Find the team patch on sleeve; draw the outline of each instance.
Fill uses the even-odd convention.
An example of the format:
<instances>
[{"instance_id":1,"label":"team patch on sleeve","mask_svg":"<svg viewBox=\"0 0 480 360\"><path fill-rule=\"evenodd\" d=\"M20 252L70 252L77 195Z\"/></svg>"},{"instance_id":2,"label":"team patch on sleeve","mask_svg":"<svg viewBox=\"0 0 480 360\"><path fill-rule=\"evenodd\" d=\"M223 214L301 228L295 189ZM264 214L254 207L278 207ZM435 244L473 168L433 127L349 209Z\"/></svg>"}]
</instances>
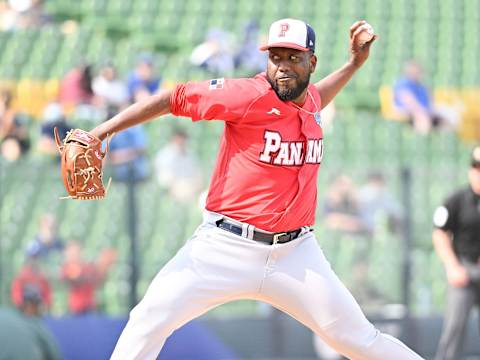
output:
<instances>
[{"instance_id":1,"label":"team patch on sleeve","mask_svg":"<svg viewBox=\"0 0 480 360\"><path fill-rule=\"evenodd\" d=\"M210 80L209 89L210 90L222 89L224 85L224 78L220 78L218 79L214 79Z\"/></svg>"},{"instance_id":2,"label":"team patch on sleeve","mask_svg":"<svg viewBox=\"0 0 480 360\"><path fill-rule=\"evenodd\" d=\"M435 226L438 227L444 227L447 222L449 215L448 209L446 207L442 206L437 208L434 214L433 221Z\"/></svg>"}]
</instances>

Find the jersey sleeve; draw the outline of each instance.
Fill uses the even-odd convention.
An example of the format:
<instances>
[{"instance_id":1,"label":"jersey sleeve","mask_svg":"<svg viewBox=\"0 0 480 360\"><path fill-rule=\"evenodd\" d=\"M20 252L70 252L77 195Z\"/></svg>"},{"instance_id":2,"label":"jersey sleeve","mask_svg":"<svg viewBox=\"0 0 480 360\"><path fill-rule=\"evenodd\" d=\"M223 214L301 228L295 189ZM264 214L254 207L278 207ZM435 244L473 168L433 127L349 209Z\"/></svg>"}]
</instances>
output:
<instances>
[{"instance_id":1,"label":"jersey sleeve","mask_svg":"<svg viewBox=\"0 0 480 360\"><path fill-rule=\"evenodd\" d=\"M460 204L460 199L458 194L455 194L445 201L445 203L437 208L434 213L433 222L435 227L439 229L452 232L455 231L458 225L458 219Z\"/></svg>"},{"instance_id":2,"label":"jersey sleeve","mask_svg":"<svg viewBox=\"0 0 480 360\"><path fill-rule=\"evenodd\" d=\"M260 90L256 87L253 79L216 79L200 82L188 82L177 86L174 91L170 99L171 113L178 116L190 117L193 121L202 120L211 120L240 121L247 111L250 104L261 94Z\"/></svg>"}]
</instances>

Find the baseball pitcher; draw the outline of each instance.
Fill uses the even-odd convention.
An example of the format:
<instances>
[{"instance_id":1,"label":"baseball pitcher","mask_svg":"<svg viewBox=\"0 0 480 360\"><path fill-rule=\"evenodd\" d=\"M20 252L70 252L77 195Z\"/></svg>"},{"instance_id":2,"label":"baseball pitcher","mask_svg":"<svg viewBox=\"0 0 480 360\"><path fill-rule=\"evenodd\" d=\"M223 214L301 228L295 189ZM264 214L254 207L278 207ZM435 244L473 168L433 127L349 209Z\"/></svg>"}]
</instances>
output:
<instances>
[{"instance_id":1,"label":"baseball pitcher","mask_svg":"<svg viewBox=\"0 0 480 360\"><path fill-rule=\"evenodd\" d=\"M345 85L368 58L370 47L377 37L368 23L359 20L350 29L350 59L346 64L315 84L309 82L317 64L314 29L306 23L293 19L284 19L272 23L267 43L261 50L268 51L267 71L252 78L238 79L219 79L181 84L171 91L165 91L133 105L84 136L77 132L75 141L70 141L61 146L63 153L73 146L89 149L89 135L93 145L111 134L167 113L198 120L223 120L225 125L215 168L211 181L203 222L188 241L155 277L143 298L134 309L112 355L113 360L155 359L171 333L189 321L226 302L242 299L253 299L265 302L287 313L308 327L338 352L349 358L357 360L417 360L421 358L398 340L381 333L367 320L354 298L335 275L317 243L313 230L317 198L317 174L325 152L321 118L321 111ZM79 169L70 170L66 185L70 185L70 196L76 198L97 198L105 194L100 181L92 182L92 178L98 178L98 162L93 162L94 156L103 157L98 149L89 153L92 158L79 162ZM79 187L80 197L75 194L75 187ZM90 170L81 169L88 165Z\"/></svg>"}]
</instances>

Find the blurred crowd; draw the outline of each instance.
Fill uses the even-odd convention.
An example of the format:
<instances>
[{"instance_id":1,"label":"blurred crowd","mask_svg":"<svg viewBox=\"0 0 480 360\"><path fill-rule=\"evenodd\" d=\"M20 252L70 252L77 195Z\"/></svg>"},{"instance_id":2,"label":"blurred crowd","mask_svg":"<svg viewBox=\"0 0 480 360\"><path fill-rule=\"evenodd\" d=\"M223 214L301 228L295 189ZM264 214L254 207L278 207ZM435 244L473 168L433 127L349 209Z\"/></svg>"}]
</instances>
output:
<instances>
[{"instance_id":1,"label":"blurred crowd","mask_svg":"<svg viewBox=\"0 0 480 360\"><path fill-rule=\"evenodd\" d=\"M353 251L352 260L349 265L353 276L347 284L357 300L366 310L370 312L380 309L382 305L398 301L398 299L389 298L373 286L370 279L377 275L371 273L370 268L372 254L376 245L375 238L384 237L388 232L395 238L400 238L404 220L403 208L391 191L392 184L388 184L383 174L378 171L371 171L363 183L357 183L346 174L341 173L336 175L332 178L326 193L323 205L323 213L319 221L325 227L325 231L328 236L328 241L334 245L333 253L328 255L335 267L339 247L345 242L353 242Z\"/></svg>"},{"instance_id":2,"label":"blurred crowd","mask_svg":"<svg viewBox=\"0 0 480 360\"><path fill-rule=\"evenodd\" d=\"M0 149L2 157L9 162L14 162L32 150L45 156L55 158L58 152L53 135L53 128L57 126L62 139L70 129L81 126L90 127L110 118L129 105L157 92L162 89L162 79L155 69L154 57L148 54L144 54L138 57L136 65L128 74L125 80L120 77L114 64L110 62L103 63L96 70L93 65L82 62L66 73L61 82L57 99L45 105L40 121L40 126L34 126L31 119L14 107L14 94L6 89L0 90ZM459 125L461 116L461 103L455 106L434 103L428 89L422 82L421 68L419 64L410 60L405 66L405 73L393 86L393 100L397 113L402 115L417 133L425 135L435 130L455 131ZM146 147L146 134L141 125L116 136L112 145L112 150L118 150L119 157L112 157L112 162L116 164L119 158L126 158L120 150L133 150L128 157L140 158ZM227 71L219 63L225 60L215 59L218 55L206 57L201 63L194 59L202 50L204 43L193 51L192 62L207 71L209 76L219 76ZM262 70L266 61L261 53L257 51L261 56L253 64L254 58L250 56L234 61L235 55L229 53L229 63L244 67L248 73L255 74ZM322 111L322 124L326 131L330 131L335 115L335 106L333 103ZM215 30L210 36L221 36ZM252 46L250 52L256 47Z\"/></svg>"},{"instance_id":3,"label":"blurred crowd","mask_svg":"<svg viewBox=\"0 0 480 360\"><path fill-rule=\"evenodd\" d=\"M70 240L66 242L59 234L56 218L53 214L45 213L40 220L38 231L24 249L24 263L16 272L11 282L10 298L14 308L0 308L0 341L2 345L2 358L8 359L57 360L61 358L58 346L53 336L44 326L42 320L44 316L50 314L55 302L60 302L56 298L61 296L59 290L64 287L68 295L68 303L67 312L76 316L81 316L101 310L97 298L97 292L103 285L110 269L116 260L117 252L111 248L105 248L92 259L88 259L83 250L84 244L78 240Z\"/></svg>"},{"instance_id":4,"label":"blurred crowd","mask_svg":"<svg viewBox=\"0 0 480 360\"><path fill-rule=\"evenodd\" d=\"M58 127L63 138L70 128L82 126L90 127L110 118L129 105L161 90L163 86L171 86L168 80L164 82L155 61L155 56L149 53L143 53L138 56L132 69L122 76L113 62L107 60L99 64L94 64L81 60L63 76L59 83L58 96L45 106L40 121L40 134L37 133L37 126L30 126L32 121L15 106L15 94L6 89L0 90L0 140L2 157L11 163L32 150L55 158L57 151L52 132L53 127ZM232 33L220 28L211 28L206 32L204 41L193 48L190 57L190 66L199 69L205 79L210 77L251 76L266 70L267 53L259 51L259 45L264 42L258 22L252 20L245 23L241 39L235 39ZM426 135L435 130L457 131L461 120L463 108L461 103L445 104L435 102L428 84L429 80L424 78L421 64L412 58L405 63L403 72L391 86L392 92L391 104L396 116L412 126L413 130L419 134ZM48 24L49 18L43 15L43 0L9 0L0 2L0 26L4 31L33 27L38 27ZM139 127L128 136L124 133L118 141L119 145L118 149L133 148L137 155L144 151L144 130ZM333 103L322 111L322 125L328 132L335 116L335 107ZM78 119L89 121L79 124Z\"/></svg>"},{"instance_id":5,"label":"blurred crowd","mask_svg":"<svg viewBox=\"0 0 480 360\"><path fill-rule=\"evenodd\" d=\"M80 61L62 77L57 98L45 105L38 126L32 126L31 119L14 106L15 94L7 89L0 90L0 151L2 158L11 163L19 161L27 154L34 152L53 162L59 163L58 151L52 131L56 126L63 140L71 129L78 127L92 127L110 118L130 105L162 90L165 85L153 54L143 53L137 57L134 67L124 76L120 75L114 62L108 61L98 64ZM24 250L25 258L23 266L17 270L11 288L11 301L23 316L36 318L51 311L56 297L53 284L64 286L68 294L68 312L77 316L102 309L96 294L102 287L117 257L116 249L106 248L89 258L82 239L71 239L67 241L59 234L56 219L52 214L45 214L40 221L38 232ZM385 176L381 171L370 172L363 183L358 183L346 174L336 174L329 184L322 208L321 222L335 244L354 241L354 253L351 268L354 275L349 285L352 292L363 307L377 309L393 301L370 283L370 259L378 232L386 230L398 238L403 230L404 215L400 204L393 194ZM165 145L157 149L154 156L148 157L148 134L142 125L122 131L111 140L108 169L114 181L125 182L140 182L153 178L159 187L180 203L191 204L195 200L202 204L205 197L203 176L199 159L192 150L189 134L181 128L174 128ZM443 104L435 101L420 63L412 58L404 64L403 71L392 85L392 105L399 117L415 132L425 136L435 131L456 131L461 123L462 104ZM252 76L265 70L267 57L257 49L262 40L258 22L251 21L245 24L242 41L234 42L232 34L223 29L212 28L206 34L203 42L194 47L189 59L191 66L198 69L205 77L227 77L237 75ZM48 24L50 20L42 11L42 0L0 0L0 30L7 31L39 27ZM327 132L333 125L336 107L332 102L322 113L322 125ZM0 311L1 319L11 316ZM47 346L45 352L56 352ZM335 254L331 258L335 267Z\"/></svg>"},{"instance_id":6,"label":"blurred crowd","mask_svg":"<svg viewBox=\"0 0 480 360\"><path fill-rule=\"evenodd\" d=\"M122 77L114 63L110 61L94 64L79 60L75 66L64 74L59 84L58 96L44 107L38 126L31 126L31 120L14 106L14 93L5 89L0 92L0 137L2 158L10 162L17 161L30 152L35 152L45 158L58 163L58 151L52 129L57 128L63 139L71 129L78 127L90 128L110 118L130 105L162 90L163 86L170 86L162 79L154 54L142 53L137 56L134 66ZM205 196L203 176L199 159L192 149L188 133L180 128L174 128L165 145L155 149L155 154L148 154L148 134L143 126L139 125L115 135L111 142L107 171L114 181L127 182L140 182L151 178L172 197L180 203L191 203L196 200L202 206ZM389 229L396 234L401 230L402 209L389 192L383 173L379 171L370 174L363 185L356 184L346 174L340 174L331 180L323 208L323 225L337 237L347 234L358 239L358 253L356 258L361 259L355 266L360 277L369 273L366 265L379 218L387 218ZM204 73L205 78L229 76L241 73L249 77L265 70L267 58L257 47L263 42L258 22L252 20L245 24L241 41L234 42L232 34L223 29L212 28L206 34L203 42L194 47L190 57L190 64ZM424 135L438 129L455 130L459 123L460 109L435 103L424 78L421 65L413 59L405 63L403 72L392 86L394 107L398 113L406 119L414 131ZM1 2L0 14L3 20L10 17L18 20L9 24L8 31L27 26L42 26L48 22L48 18L42 15L42 0L11 0ZM336 111L333 102L322 111L322 125L327 133L334 125ZM40 241L31 243L26 267L35 265L38 259L45 250ZM62 245L51 245L54 249L81 257L81 242L74 242L64 249ZM45 307L50 306L48 286L43 286ZM370 294L356 294L360 298L374 298L374 291ZM15 299L17 305L21 298L18 292ZM62 276L65 280L70 272L66 271ZM24 17L37 19L25 22ZM39 249L37 253L32 250L36 245ZM359 285L358 289L366 289L364 285ZM5 20L2 28L7 29ZM364 280L358 278L358 285Z\"/></svg>"},{"instance_id":7,"label":"blurred crowd","mask_svg":"<svg viewBox=\"0 0 480 360\"><path fill-rule=\"evenodd\" d=\"M245 25L242 33L244 38L240 39L240 46L234 47L235 42L232 34L222 29L217 28L213 28L208 31L203 42L195 47L191 55L190 60L191 64L205 70L215 77L230 77L234 75L234 71L239 71L246 76L252 76L265 70L267 58L267 53L259 51L259 44L263 42L260 35L260 28L258 22L252 20Z\"/></svg>"},{"instance_id":8,"label":"blurred crowd","mask_svg":"<svg viewBox=\"0 0 480 360\"><path fill-rule=\"evenodd\" d=\"M107 62L101 65L95 74L92 65L82 62L67 72L61 81L57 99L47 104L44 109L40 121L39 134L34 134L33 131L38 131L36 126L28 126L28 119L19 111L12 106L13 98L12 92L4 89L0 94L0 140L2 144L2 156L7 160L12 162L17 160L31 149L31 137L39 140L34 144L34 149L40 153L54 158L58 153L53 134L53 128L57 126L62 139L70 129L80 126L92 126L113 116L130 104L158 91L162 80L154 71L153 58L149 55L143 55L138 58L136 66L128 75L128 79L124 81L118 77L115 66L111 63ZM87 120L87 123L78 124L75 119Z\"/></svg>"},{"instance_id":9,"label":"blurred crowd","mask_svg":"<svg viewBox=\"0 0 480 360\"><path fill-rule=\"evenodd\" d=\"M25 251L25 260L23 265L17 272L12 281L11 290L11 302L20 309L24 308L26 293L31 298L36 297L38 315L51 312L54 301L55 293L53 289L56 285L65 287L68 293L68 312L79 315L97 310L96 291L104 282L109 270L116 260L116 251L111 248L106 248L100 251L93 260L88 260L83 249L84 245L81 241L74 239L66 241L59 235L56 218L53 214L47 213L41 217L38 232L27 245Z\"/></svg>"}]
</instances>

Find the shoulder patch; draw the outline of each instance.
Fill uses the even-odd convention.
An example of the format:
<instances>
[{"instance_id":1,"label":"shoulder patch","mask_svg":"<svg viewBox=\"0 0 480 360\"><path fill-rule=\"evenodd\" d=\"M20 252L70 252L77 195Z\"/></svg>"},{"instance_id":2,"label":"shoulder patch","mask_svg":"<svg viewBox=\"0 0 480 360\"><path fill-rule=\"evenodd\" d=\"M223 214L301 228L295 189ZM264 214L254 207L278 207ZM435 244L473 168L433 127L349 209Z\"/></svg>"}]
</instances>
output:
<instances>
[{"instance_id":1,"label":"shoulder patch","mask_svg":"<svg viewBox=\"0 0 480 360\"><path fill-rule=\"evenodd\" d=\"M444 227L447 222L449 215L448 209L446 207L442 206L437 208L434 214L433 221L435 226L440 227Z\"/></svg>"},{"instance_id":2,"label":"shoulder patch","mask_svg":"<svg viewBox=\"0 0 480 360\"><path fill-rule=\"evenodd\" d=\"M224 78L220 78L218 79L214 79L210 80L209 89L210 90L222 89L224 84Z\"/></svg>"}]
</instances>

